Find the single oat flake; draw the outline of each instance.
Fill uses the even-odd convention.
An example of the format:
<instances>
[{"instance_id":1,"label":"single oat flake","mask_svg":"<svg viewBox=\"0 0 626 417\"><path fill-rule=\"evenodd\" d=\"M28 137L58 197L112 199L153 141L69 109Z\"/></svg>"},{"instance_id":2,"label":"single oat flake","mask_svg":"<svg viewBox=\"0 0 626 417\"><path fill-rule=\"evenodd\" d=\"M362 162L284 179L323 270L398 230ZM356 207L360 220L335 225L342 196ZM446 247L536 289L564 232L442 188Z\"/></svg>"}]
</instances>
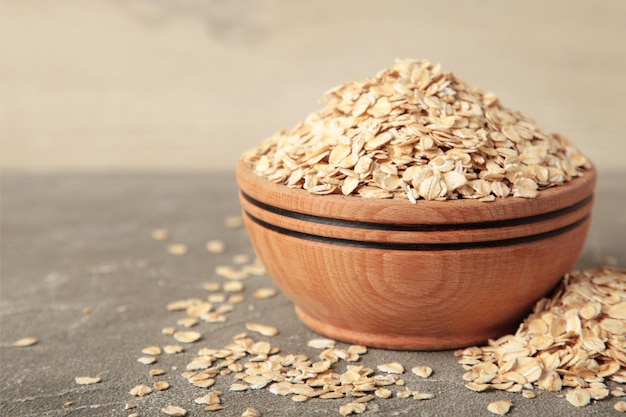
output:
<instances>
[{"instance_id":1,"label":"single oat flake","mask_svg":"<svg viewBox=\"0 0 626 417\"><path fill-rule=\"evenodd\" d=\"M620 401L619 401L614 404L614 409L619 412L624 413L626 413L626 401L622 401L624 400Z\"/></svg>"},{"instance_id":2,"label":"single oat flake","mask_svg":"<svg viewBox=\"0 0 626 417\"><path fill-rule=\"evenodd\" d=\"M219 254L225 252L226 248L226 246L224 242L220 240L211 240L206 243L206 248L209 252Z\"/></svg>"},{"instance_id":3,"label":"single oat flake","mask_svg":"<svg viewBox=\"0 0 626 417\"><path fill-rule=\"evenodd\" d=\"M194 331L177 331L173 334L174 340L175 338L178 342L185 343L193 343L201 339L202 335L201 333Z\"/></svg>"},{"instance_id":4,"label":"single oat flake","mask_svg":"<svg viewBox=\"0 0 626 417\"><path fill-rule=\"evenodd\" d=\"M134 396L141 397L143 397L153 392L152 388L144 384L139 384L132 388L129 393Z\"/></svg>"},{"instance_id":5,"label":"single oat flake","mask_svg":"<svg viewBox=\"0 0 626 417\"><path fill-rule=\"evenodd\" d=\"M373 198L403 198L415 203L419 200L475 199L486 202L505 197L534 198L543 189L562 184L582 175L591 165L568 139L538 127L531 118L503 106L494 94L466 84L450 72L442 70L441 66L418 60L398 60L390 67L367 79L352 81L329 90L325 95L325 107L309 115L292 129L279 132L243 154L242 158L256 174L276 183L322 195L339 194Z\"/></svg>"},{"instance_id":6,"label":"single oat flake","mask_svg":"<svg viewBox=\"0 0 626 417\"><path fill-rule=\"evenodd\" d=\"M179 417L188 415L187 414L187 410L181 407L172 405L169 405L161 409L162 412L170 416L175 416Z\"/></svg>"},{"instance_id":7,"label":"single oat flake","mask_svg":"<svg viewBox=\"0 0 626 417\"><path fill-rule=\"evenodd\" d=\"M383 372L395 374L400 374L404 373L404 367L399 363L395 362L391 362L391 363L382 364L377 366L377 369Z\"/></svg>"},{"instance_id":8,"label":"single oat flake","mask_svg":"<svg viewBox=\"0 0 626 417\"><path fill-rule=\"evenodd\" d=\"M38 343L38 339L34 337L26 337L18 340L13 343L13 346L18 347L28 347L34 345Z\"/></svg>"},{"instance_id":9,"label":"single oat flake","mask_svg":"<svg viewBox=\"0 0 626 417\"><path fill-rule=\"evenodd\" d=\"M166 381L158 381L153 384L155 389L159 391L163 391L168 389L170 386L168 382Z\"/></svg>"},{"instance_id":10,"label":"single oat flake","mask_svg":"<svg viewBox=\"0 0 626 417\"><path fill-rule=\"evenodd\" d=\"M241 417L261 417L262 415L262 413L258 410L254 408L250 407L249 407L242 413Z\"/></svg>"},{"instance_id":11,"label":"single oat flake","mask_svg":"<svg viewBox=\"0 0 626 417\"><path fill-rule=\"evenodd\" d=\"M150 346L141 350L141 352L148 355L152 355L156 356L161 355L162 351L162 349L158 346Z\"/></svg>"},{"instance_id":12,"label":"single oat flake","mask_svg":"<svg viewBox=\"0 0 626 417\"><path fill-rule=\"evenodd\" d=\"M489 403L487 409L492 413L498 415L505 415L509 412L511 407L513 403L511 400L499 400Z\"/></svg>"},{"instance_id":13,"label":"single oat flake","mask_svg":"<svg viewBox=\"0 0 626 417\"><path fill-rule=\"evenodd\" d=\"M323 338L319 338L315 339L312 339L307 342L307 346L317 349L327 349L334 348L336 341L331 339Z\"/></svg>"},{"instance_id":14,"label":"single oat flake","mask_svg":"<svg viewBox=\"0 0 626 417\"><path fill-rule=\"evenodd\" d=\"M276 295L277 291L275 289L271 288L259 288L253 293L253 297L257 299L265 299L270 298Z\"/></svg>"},{"instance_id":15,"label":"single oat flake","mask_svg":"<svg viewBox=\"0 0 626 417\"><path fill-rule=\"evenodd\" d=\"M274 336L278 334L278 330L274 327L266 325L262 325L257 323L252 323L248 322L250 323L246 323L246 329L250 331L259 333L265 336Z\"/></svg>"},{"instance_id":16,"label":"single oat flake","mask_svg":"<svg viewBox=\"0 0 626 417\"><path fill-rule=\"evenodd\" d=\"M422 378L426 378L430 377L433 371L434 370L430 367L426 366L416 366L411 369L414 374Z\"/></svg>"},{"instance_id":17,"label":"single oat flake","mask_svg":"<svg viewBox=\"0 0 626 417\"><path fill-rule=\"evenodd\" d=\"M172 255L180 256L184 255L188 252L188 248L186 244L179 243L175 243L167 246L167 252Z\"/></svg>"},{"instance_id":18,"label":"single oat flake","mask_svg":"<svg viewBox=\"0 0 626 417\"><path fill-rule=\"evenodd\" d=\"M155 229L151 231L151 236L154 240L161 241L169 239L170 235L170 234L169 230L165 229Z\"/></svg>"},{"instance_id":19,"label":"single oat flake","mask_svg":"<svg viewBox=\"0 0 626 417\"><path fill-rule=\"evenodd\" d=\"M75 377L75 383L81 385L91 385L96 384L101 382L101 378L99 377L92 377L85 376L81 377Z\"/></svg>"}]
</instances>

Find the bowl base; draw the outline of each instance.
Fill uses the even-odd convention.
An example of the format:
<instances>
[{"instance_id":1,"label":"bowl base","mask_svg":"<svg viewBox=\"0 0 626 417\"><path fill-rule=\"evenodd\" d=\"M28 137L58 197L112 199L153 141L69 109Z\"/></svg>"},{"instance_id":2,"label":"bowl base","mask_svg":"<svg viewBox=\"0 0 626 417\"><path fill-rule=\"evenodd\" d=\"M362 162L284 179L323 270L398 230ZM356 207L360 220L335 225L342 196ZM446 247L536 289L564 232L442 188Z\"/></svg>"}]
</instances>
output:
<instances>
[{"instance_id":1,"label":"bowl base","mask_svg":"<svg viewBox=\"0 0 626 417\"><path fill-rule=\"evenodd\" d=\"M427 351L456 349L485 344L490 339L495 339L516 329L505 329L496 333L484 334L474 334L461 337L457 336L429 336L416 334L410 335L405 334L399 335L393 335L382 333L368 333L352 329L337 327L331 324L320 321L305 312L295 305L295 311L299 319L312 330L326 337L339 341L371 347L398 350L406 350Z\"/></svg>"}]
</instances>

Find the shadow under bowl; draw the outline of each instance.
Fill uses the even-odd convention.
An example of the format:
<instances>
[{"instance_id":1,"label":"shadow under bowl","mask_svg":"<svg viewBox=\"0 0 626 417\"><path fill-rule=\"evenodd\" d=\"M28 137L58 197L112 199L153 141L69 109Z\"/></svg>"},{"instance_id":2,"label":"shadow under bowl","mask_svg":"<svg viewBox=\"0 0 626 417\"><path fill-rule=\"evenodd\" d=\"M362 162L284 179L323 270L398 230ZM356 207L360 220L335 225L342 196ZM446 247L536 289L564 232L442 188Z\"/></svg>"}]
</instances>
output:
<instances>
[{"instance_id":1,"label":"shadow under bowl","mask_svg":"<svg viewBox=\"0 0 626 417\"><path fill-rule=\"evenodd\" d=\"M565 274L572 270L583 248L590 222L597 171L591 169L568 183L541 191L536 199L506 198L487 203L474 200L421 201L368 199L354 196L332 195L321 196L275 183L256 175L246 163L240 162L236 169L244 220L252 245L271 278L295 305L297 316L309 327L322 335L346 342L390 349L429 350L460 348L485 342L513 331L541 297L549 293Z\"/></svg>"}]
</instances>

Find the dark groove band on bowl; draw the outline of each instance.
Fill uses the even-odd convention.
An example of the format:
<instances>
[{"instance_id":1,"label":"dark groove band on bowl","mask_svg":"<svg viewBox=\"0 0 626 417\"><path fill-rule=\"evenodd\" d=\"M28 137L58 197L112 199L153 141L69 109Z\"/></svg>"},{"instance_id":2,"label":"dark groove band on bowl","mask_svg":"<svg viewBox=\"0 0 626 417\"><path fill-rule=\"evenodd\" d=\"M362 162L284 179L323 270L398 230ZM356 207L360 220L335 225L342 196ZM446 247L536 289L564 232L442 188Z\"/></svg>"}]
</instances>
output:
<instances>
[{"instance_id":1,"label":"dark groove band on bowl","mask_svg":"<svg viewBox=\"0 0 626 417\"><path fill-rule=\"evenodd\" d=\"M591 194L580 201L567 207L549 212L526 217L515 218L511 219L480 222L461 223L453 224L449 223L431 224L393 224L370 222L354 221L318 216L296 212L277 207L267 204L255 199L244 192L240 191L242 196L247 202L268 212L299 220L322 224L342 227L366 229L371 230L394 231L442 231L496 228L523 225L546 220L558 217L575 211L589 204L593 198L593 194Z\"/></svg>"},{"instance_id":2,"label":"dark groove band on bowl","mask_svg":"<svg viewBox=\"0 0 626 417\"><path fill-rule=\"evenodd\" d=\"M430 251L457 250L500 247L527 243L555 236L574 229L584 223L589 218L589 214L573 223L560 228L532 235L500 240L472 242L440 243L395 243L363 241L337 238L315 235L291 230L274 225L257 218L244 210L245 215L252 221L260 226L281 234L296 238L323 243L345 246L374 249L412 251Z\"/></svg>"}]
</instances>

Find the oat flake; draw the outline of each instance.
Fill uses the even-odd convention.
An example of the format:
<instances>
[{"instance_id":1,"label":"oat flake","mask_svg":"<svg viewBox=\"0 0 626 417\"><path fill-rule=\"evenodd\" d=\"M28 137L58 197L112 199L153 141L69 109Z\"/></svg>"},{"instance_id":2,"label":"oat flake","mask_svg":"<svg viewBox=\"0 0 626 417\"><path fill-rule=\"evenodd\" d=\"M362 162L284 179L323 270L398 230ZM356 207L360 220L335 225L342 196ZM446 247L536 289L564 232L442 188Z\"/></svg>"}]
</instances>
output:
<instances>
[{"instance_id":1,"label":"oat flake","mask_svg":"<svg viewBox=\"0 0 626 417\"><path fill-rule=\"evenodd\" d=\"M13 346L18 347L26 347L34 345L38 343L38 339L34 337L26 337L18 340L13 343Z\"/></svg>"},{"instance_id":2,"label":"oat flake","mask_svg":"<svg viewBox=\"0 0 626 417\"><path fill-rule=\"evenodd\" d=\"M96 384L101 382L101 378L99 377L88 377L85 376L81 377L75 377L75 382L80 385L89 385Z\"/></svg>"},{"instance_id":3,"label":"oat flake","mask_svg":"<svg viewBox=\"0 0 626 417\"><path fill-rule=\"evenodd\" d=\"M187 414L187 410L181 407L172 405L169 405L161 409L162 412L166 414L171 416L175 416L179 417L188 415Z\"/></svg>"}]
</instances>

